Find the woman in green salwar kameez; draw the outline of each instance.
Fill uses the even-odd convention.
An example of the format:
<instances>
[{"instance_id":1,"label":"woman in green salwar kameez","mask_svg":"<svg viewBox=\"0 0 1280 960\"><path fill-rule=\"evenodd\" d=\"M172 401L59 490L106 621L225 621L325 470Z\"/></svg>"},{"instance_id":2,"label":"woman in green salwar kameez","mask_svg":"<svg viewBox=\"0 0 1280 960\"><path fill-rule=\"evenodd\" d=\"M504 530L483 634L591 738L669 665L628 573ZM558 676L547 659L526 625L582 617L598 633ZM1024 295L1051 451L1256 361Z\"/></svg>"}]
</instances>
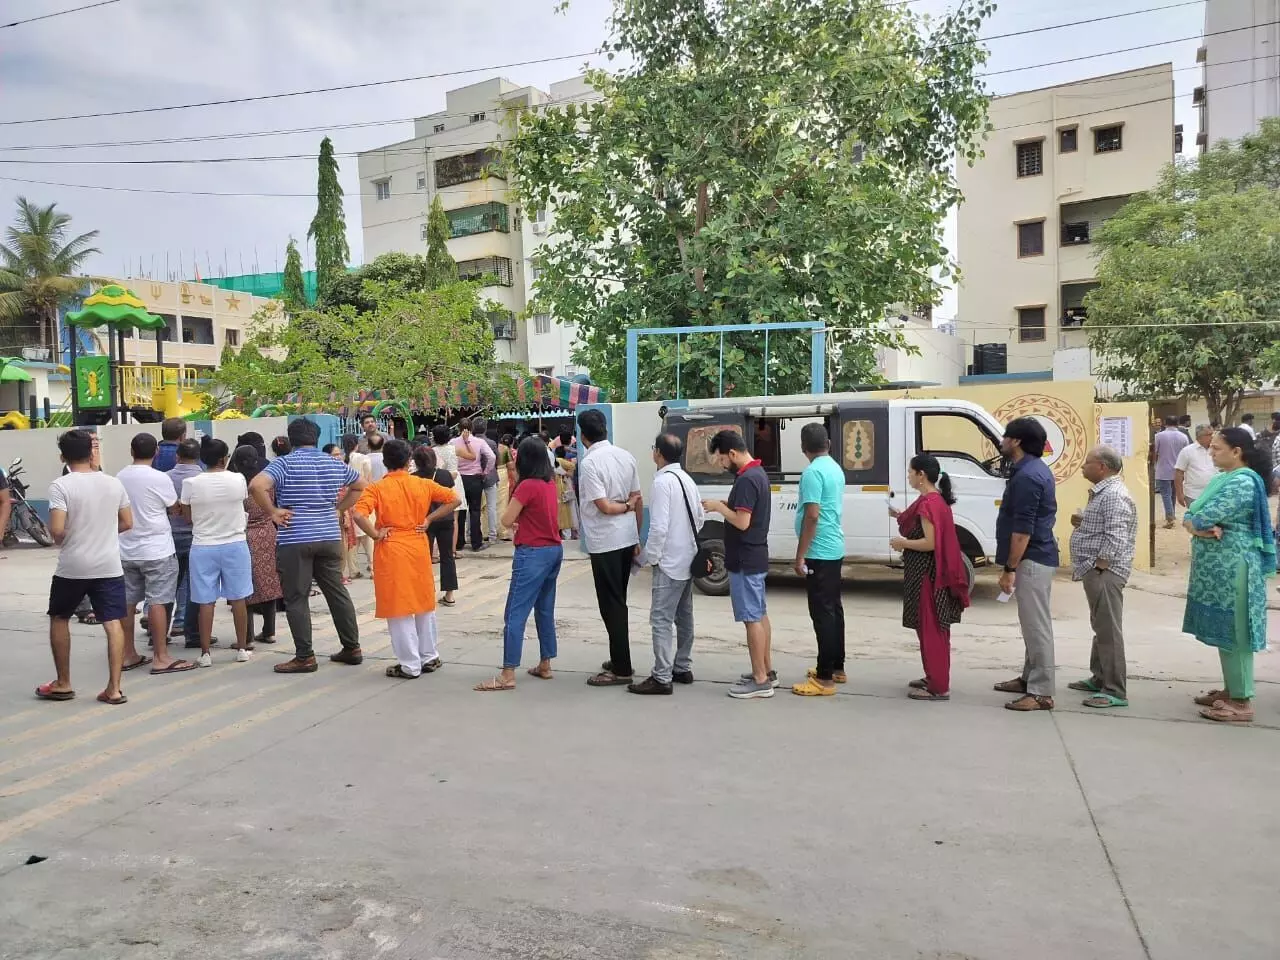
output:
<instances>
[{"instance_id":1,"label":"woman in green salwar kameez","mask_svg":"<svg viewBox=\"0 0 1280 960\"><path fill-rule=\"evenodd\" d=\"M1271 473L1270 455L1258 449L1248 431L1229 427L1215 434L1209 452L1220 471L1186 513L1183 526L1192 534L1191 569L1182 631L1219 650L1225 686L1196 698L1204 718L1224 722L1250 722L1254 718L1253 654L1266 648L1266 579L1276 572L1276 535L1271 523L1267 498Z\"/></svg>"}]
</instances>

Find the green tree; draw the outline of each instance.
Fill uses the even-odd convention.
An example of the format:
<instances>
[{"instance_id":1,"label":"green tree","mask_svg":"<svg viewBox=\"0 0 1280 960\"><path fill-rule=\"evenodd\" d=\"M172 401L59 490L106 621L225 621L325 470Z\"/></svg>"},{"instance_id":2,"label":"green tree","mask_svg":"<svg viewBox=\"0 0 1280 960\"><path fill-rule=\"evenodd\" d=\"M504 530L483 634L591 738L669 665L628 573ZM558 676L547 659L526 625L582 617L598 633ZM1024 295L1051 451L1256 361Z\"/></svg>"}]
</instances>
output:
<instances>
[{"instance_id":1,"label":"green tree","mask_svg":"<svg viewBox=\"0 0 1280 960\"><path fill-rule=\"evenodd\" d=\"M458 279L457 264L449 252L447 245L450 238L450 225L439 194L434 197L429 211L427 225L427 241L428 247L426 258L428 289L435 289Z\"/></svg>"},{"instance_id":2,"label":"green tree","mask_svg":"<svg viewBox=\"0 0 1280 960\"><path fill-rule=\"evenodd\" d=\"M343 191L338 178L339 168L330 138L326 136L321 142L318 165L317 211L309 227L307 237L314 242L317 288L321 293L345 272L349 256L343 200Z\"/></svg>"},{"instance_id":3,"label":"green tree","mask_svg":"<svg viewBox=\"0 0 1280 960\"><path fill-rule=\"evenodd\" d=\"M1129 393L1152 398L1186 395L1203 397L1211 418L1226 423L1236 420L1242 395L1280 372L1275 346L1280 335L1280 195L1276 173L1280 168L1280 120L1267 120L1259 133L1237 144L1221 143L1197 160L1167 166L1154 190L1136 196L1097 233L1099 287L1086 296L1088 341L1100 356L1100 376L1122 382Z\"/></svg>"},{"instance_id":4,"label":"green tree","mask_svg":"<svg viewBox=\"0 0 1280 960\"><path fill-rule=\"evenodd\" d=\"M944 214L960 198L952 172L957 143L966 161L976 156L987 107L974 71L986 58L977 32L993 5L987 0L960 0L947 16L925 21L904 4L864 0L615 0L606 53L630 65L613 74L593 70L587 78L601 101L528 112L504 158L526 210L555 207L555 232L540 252L543 270L535 287L539 308L579 327L576 361L588 364L596 381L615 390L624 382L625 331L630 327L817 320L828 326L830 380L836 387L875 378L877 346L899 346L902 338L882 323L886 305L935 302L934 270L948 277L952 267L941 237ZM810 336L770 336L768 372L770 393L808 389ZM715 393L720 337L709 336L681 342L683 394ZM759 393L766 375L762 335L727 335L725 353L737 359L725 391ZM675 343L643 340L641 363L648 395L670 395L674 383Z\"/></svg>"},{"instance_id":5,"label":"green tree","mask_svg":"<svg viewBox=\"0 0 1280 960\"><path fill-rule=\"evenodd\" d=\"M286 260L283 277L282 299L285 307L291 313L304 309L307 305L307 299L303 274L301 257L294 240L291 236L286 247Z\"/></svg>"},{"instance_id":6,"label":"green tree","mask_svg":"<svg viewBox=\"0 0 1280 960\"><path fill-rule=\"evenodd\" d=\"M68 239L71 215L56 212L56 203L41 207L19 196L15 221L6 231L6 242L0 245L0 324L14 331L8 336L16 336L24 324L34 324L38 329L38 340L56 356L58 350L57 321L58 308L76 296L85 285L85 278L78 275L88 258L101 251L91 245L98 235L96 230Z\"/></svg>"}]
</instances>

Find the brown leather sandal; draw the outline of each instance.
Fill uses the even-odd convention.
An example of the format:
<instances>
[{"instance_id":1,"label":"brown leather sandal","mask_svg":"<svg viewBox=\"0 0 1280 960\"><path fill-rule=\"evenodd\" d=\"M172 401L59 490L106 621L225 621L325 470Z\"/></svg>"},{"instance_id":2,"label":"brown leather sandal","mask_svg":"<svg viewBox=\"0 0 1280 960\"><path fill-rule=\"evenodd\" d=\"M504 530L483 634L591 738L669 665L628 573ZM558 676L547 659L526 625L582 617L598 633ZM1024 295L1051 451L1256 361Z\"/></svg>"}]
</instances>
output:
<instances>
[{"instance_id":1,"label":"brown leather sandal","mask_svg":"<svg viewBox=\"0 0 1280 960\"><path fill-rule=\"evenodd\" d=\"M1029 712L1054 709L1053 699L1049 697L1027 694L1015 700L1005 703L1005 709L1020 712Z\"/></svg>"},{"instance_id":2,"label":"brown leather sandal","mask_svg":"<svg viewBox=\"0 0 1280 960\"><path fill-rule=\"evenodd\" d=\"M1229 693L1225 690L1212 690L1194 698L1194 703L1200 706L1207 707L1212 707L1219 701L1229 699Z\"/></svg>"},{"instance_id":3,"label":"brown leather sandal","mask_svg":"<svg viewBox=\"0 0 1280 960\"><path fill-rule=\"evenodd\" d=\"M993 688L996 692L1025 694L1027 691L1026 681L1020 677L1011 680L995 684Z\"/></svg>"}]
</instances>

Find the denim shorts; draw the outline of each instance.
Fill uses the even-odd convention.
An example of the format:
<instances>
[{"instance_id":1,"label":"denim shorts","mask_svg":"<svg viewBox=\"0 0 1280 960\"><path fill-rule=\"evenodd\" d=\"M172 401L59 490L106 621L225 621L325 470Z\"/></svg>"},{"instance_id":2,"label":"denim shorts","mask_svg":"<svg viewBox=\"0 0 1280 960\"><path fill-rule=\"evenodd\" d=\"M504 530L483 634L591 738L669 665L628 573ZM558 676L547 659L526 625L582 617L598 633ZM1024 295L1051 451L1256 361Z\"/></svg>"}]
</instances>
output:
<instances>
[{"instance_id":1,"label":"denim shorts","mask_svg":"<svg viewBox=\"0 0 1280 960\"><path fill-rule=\"evenodd\" d=\"M214 545L193 545L190 552L189 567L190 601L195 604L213 604L220 599L235 600L247 598L253 594L252 566L250 552L246 541L240 540L231 543Z\"/></svg>"},{"instance_id":2,"label":"denim shorts","mask_svg":"<svg viewBox=\"0 0 1280 960\"><path fill-rule=\"evenodd\" d=\"M122 565L126 594L126 603L130 606L145 602L145 606L172 604L175 600L179 575L179 566L176 554L162 559L142 561L123 560Z\"/></svg>"},{"instance_id":3,"label":"denim shorts","mask_svg":"<svg viewBox=\"0 0 1280 960\"><path fill-rule=\"evenodd\" d=\"M767 613L765 590L766 573L745 573L729 571L730 594L734 620L740 623L756 623L761 621Z\"/></svg>"}]
</instances>

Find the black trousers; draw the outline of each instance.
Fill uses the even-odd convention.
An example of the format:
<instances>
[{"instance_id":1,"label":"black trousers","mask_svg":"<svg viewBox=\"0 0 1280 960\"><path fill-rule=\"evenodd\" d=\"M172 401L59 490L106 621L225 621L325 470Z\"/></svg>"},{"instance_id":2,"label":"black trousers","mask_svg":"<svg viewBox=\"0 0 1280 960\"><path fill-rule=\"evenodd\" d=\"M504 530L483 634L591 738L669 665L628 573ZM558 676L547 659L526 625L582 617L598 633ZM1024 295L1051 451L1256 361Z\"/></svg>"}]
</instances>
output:
<instances>
[{"instance_id":1,"label":"black trousers","mask_svg":"<svg viewBox=\"0 0 1280 960\"><path fill-rule=\"evenodd\" d=\"M276 630L276 601L268 601L248 606L248 631L251 637L255 636L253 628L253 616L258 615L262 620L262 629L260 635L264 637L274 637Z\"/></svg>"},{"instance_id":2,"label":"black trousers","mask_svg":"<svg viewBox=\"0 0 1280 960\"><path fill-rule=\"evenodd\" d=\"M472 548L478 550L482 543L481 517L484 477L480 475L462 475L461 477L467 508L467 516ZM465 543L462 528L459 532L459 547Z\"/></svg>"},{"instance_id":3,"label":"black trousers","mask_svg":"<svg viewBox=\"0 0 1280 960\"><path fill-rule=\"evenodd\" d=\"M620 676L632 676L633 670L629 641L629 629L627 599L627 591L632 568L634 548L630 546L618 550L590 555L593 577L600 615L608 633L610 657L613 674Z\"/></svg>"},{"instance_id":4,"label":"black trousers","mask_svg":"<svg viewBox=\"0 0 1280 960\"><path fill-rule=\"evenodd\" d=\"M458 589L453 537L453 519L452 515L446 519L432 524L428 528L427 532L430 543L436 547L440 560L439 588L445 592Z\"/></svg>"},{"instance_id":5,"label":"black trousers","mask_svg":"<svg viewBox=\"0 0 1280 960\"><path fill-rule=\"evenodd\" d=\"M359 632L355 608L342 578L343 553L340 540L277 545L276 562L286 606L286 615L295 646L295 657L305 659L314 655L312 643L312 626L309 598L311 584L314 579L325 599L343 648L348 650L359 649Z\"/></svg>"},{"instance_id":6,"label":"black trousers","mask_svg":"<svg viewBox=\"0 0 1280 960\"><path fill-rule=\"evenodd\" d=\"M817 678L830 681L834 671L843 671L845 664L845 626L841 595L841 560L822 560L806 559L805 564L811 572L805 579L809 613L817 639Z\"/></svg>"}]
</instances>

